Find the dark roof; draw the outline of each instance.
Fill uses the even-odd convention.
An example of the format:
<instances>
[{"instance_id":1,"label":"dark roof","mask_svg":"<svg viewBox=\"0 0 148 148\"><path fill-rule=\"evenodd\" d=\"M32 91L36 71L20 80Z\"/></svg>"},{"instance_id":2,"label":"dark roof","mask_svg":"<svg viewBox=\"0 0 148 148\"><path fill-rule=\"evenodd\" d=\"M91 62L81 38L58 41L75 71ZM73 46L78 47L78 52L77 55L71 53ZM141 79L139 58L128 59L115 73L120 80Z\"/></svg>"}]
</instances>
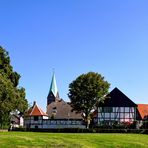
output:
<instances>
[{"instance_id":1,"label":"dark roof","mask_svg":"<svg viewBox=\"0 0 148 148\"><path fill-rule=\"evenodd\" d=\"M107 107L136 107L138 106L123 93L117 88L114 88L107 96L107 97L104 102L105 103L102 103L98 106Z\"/></svg>"},{"instance_id":2,"label":"dark roof","mask_svg":"<svg viewBox=\"0 0 148 148\"><path fill-rule=\"evenodd\" d=\"M57 119L82 119L81 113L76 113L74 110L72 113L71 109L72 111L72 108L69 103L68 103L61 99L62 100L57 100L54 102L53 102L47 106L47 113L49 117L53 117L51 116L54 115L54 118Z\"/></svg>"}]
</instances>

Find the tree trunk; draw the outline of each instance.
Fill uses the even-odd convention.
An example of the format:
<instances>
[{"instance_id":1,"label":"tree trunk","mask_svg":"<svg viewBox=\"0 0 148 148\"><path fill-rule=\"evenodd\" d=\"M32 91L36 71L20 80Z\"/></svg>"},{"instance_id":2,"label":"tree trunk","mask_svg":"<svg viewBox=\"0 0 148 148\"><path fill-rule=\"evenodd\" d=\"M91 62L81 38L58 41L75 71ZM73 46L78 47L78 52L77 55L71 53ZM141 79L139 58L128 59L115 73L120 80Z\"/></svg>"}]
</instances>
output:
<instances>
[{"instance_id":1,"label":"tree trunk","mask_svg":"<svg viewBox=\"0 0 148 148\"><path fill-rule=\"evenodd\" d=\"M89 128L90 121L88 113L86 111L86 129L90 129Z\"/></svg>"},{"instance_id":2,"label":"tree trunk","mask_svg":"<svg viewBox=\"0 0 148 148\"><path fill-rule=\"evenodd\" d=\"M86 124L86 128L89 129L90 121L91 120L87 119Z\"/></svg>"}]
</instances>

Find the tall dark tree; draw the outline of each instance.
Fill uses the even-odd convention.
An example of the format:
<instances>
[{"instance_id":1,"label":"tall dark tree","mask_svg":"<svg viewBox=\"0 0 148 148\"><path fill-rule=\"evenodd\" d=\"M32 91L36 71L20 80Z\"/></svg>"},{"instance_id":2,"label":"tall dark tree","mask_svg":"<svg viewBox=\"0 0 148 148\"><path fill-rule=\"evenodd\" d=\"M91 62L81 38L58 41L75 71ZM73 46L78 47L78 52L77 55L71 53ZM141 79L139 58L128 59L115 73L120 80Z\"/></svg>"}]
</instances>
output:
<instances>
[{"instance_id":1,"label":"tall dark tree","mask_svg":"<svg viewBox=\"0 0 148 148\"><path fill-rule=\"evenodd\" d=\"M110 85L107 81L104 80L104 77L97 73L93 72L89 72L81 75L69 85L69 91L68 95L71 101L71 105L74 111L80 112L84 113L84 118L87 124L87 128L88 128L92 110L96 109L97 105L98 107L99 102L103 101L105 98L105 96L106 94L107 96Z\"/></svg>"},{"instance_id":2,"label":"tall dark tree","mask_svg":"<svg viewBox=\"0 0 148 148\"><path fill-rule=\"evenodd\" d=\"M25 98L25 89L21 87L18 87L20 76L17 72L13 71L13 68L10 63L10 59L9 55L7 51L1 47L0 48L0 122L1 128L4 124L8 123L11 110L12 111L18 110L22 112L23 112L27 109L28 105L28 103L26 99Z\"/></svg>"}]
</instances>

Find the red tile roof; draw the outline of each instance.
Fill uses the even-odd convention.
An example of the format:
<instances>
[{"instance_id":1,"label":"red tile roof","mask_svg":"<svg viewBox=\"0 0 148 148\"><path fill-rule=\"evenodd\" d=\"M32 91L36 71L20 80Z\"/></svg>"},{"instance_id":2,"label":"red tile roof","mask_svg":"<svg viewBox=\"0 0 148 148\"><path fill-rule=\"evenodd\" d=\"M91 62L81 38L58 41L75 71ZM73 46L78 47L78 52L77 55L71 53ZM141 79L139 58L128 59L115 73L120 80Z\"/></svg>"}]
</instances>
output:
<instances>
[{"instance_id":1,"label":"red tile roof","mask_svg":"<svg viewBox=\"0 0 148 148\"><path fill-rule=\"evenodd\" d=\"M27 113L29 116L47 116L47 115L35 102L33 106L33 107L30 108Z\"/></svg>"},{"instance_id":2,"label":"red tile roof","mask_svg":"<svg viewBox=\"0 0 148 148\"><path fill-rule=\"evenodd\" d=\"M148 104L137 104L138 106L138 110L140 115L142 119L147 116L148 116Z\"/></svg>"}]
</instances>

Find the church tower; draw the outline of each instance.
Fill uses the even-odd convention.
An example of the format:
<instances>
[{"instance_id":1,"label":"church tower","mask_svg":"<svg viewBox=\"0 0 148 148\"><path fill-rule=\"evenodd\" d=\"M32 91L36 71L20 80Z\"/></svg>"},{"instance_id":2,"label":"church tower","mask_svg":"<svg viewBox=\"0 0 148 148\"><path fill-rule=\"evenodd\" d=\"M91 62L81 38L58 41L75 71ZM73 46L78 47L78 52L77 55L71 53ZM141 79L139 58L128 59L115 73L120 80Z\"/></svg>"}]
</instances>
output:
<instances>
[{"instance_id":1,"label":"church tower","mask_svg":"<svg viewBox=\"0 0 148 148\"><path fill-rule=\"evenodd\" d=\"M58 100L59 100L59 95L56 82L55 73L53 73L53 74L50 87L49 93L47 97L47 107L50 103L55 102Z\"/></svg>"}]
</instances>

